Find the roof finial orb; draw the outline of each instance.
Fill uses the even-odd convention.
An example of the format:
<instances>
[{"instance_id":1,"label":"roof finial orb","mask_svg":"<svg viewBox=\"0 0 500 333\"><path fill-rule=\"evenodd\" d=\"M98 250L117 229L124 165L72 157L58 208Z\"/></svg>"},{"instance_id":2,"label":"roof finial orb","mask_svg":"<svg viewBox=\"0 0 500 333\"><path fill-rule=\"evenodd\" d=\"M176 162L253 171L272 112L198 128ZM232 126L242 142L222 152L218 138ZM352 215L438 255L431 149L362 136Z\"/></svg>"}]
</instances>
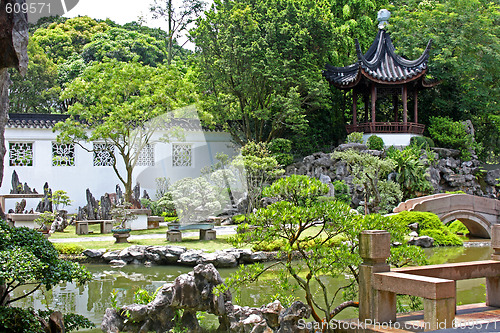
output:
<instances>
[{"instance_id":1,"label":"roof finial orb","mask_svg":"<svg viewBox=\"0 0 500 333\"><path fill-rule=\"evenodd\" d=\"M381 29L383 29L388 23L389 17L390 19L391 13L386 9L381 9L378 13L377 19L379 22L378 28Z\"/></svg>"}]
</instances>

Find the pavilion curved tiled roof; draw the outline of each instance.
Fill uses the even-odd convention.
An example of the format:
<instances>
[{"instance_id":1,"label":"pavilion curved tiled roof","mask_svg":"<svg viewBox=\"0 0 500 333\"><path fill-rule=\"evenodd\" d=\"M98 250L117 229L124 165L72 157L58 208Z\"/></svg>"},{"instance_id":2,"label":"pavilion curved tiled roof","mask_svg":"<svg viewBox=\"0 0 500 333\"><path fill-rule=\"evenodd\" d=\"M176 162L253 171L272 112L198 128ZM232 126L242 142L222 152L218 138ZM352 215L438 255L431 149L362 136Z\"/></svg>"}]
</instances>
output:
<instances>
[{"instance_id":1,"label":"pavilion curved tiled roof","mask_svg":"<svg viewBox=\"0 0 500 333\"><path fill-rule=\"evenodd\" d=\"M427 70L431 40L422 55L416 60L411 61L396 54L395 49L389 34L383 29L379 29L377 36L367 52L363 55L357 39L356 40L356 49L358 60L356 63L345 67L335 67L327 64L323 74L330 83L342 89L348 89L357 85L363 77L371 81L386 84L399 84L414 80L424 75Z\"/></svg>"},{"instance_id":2,"label":"pavilion curved tiled roof","mask_svg":"<svg viewBox=\"0 0 500 333\"><path fill-rule=\"evenodd\" d=\"M70 116L61 114L34 114L10 113L6 128L28 128L47 129L51 129L59 122L64 121ZM212 128L210 127L202 126L199 119L183 118L175 118L165 122L165 128L175 127L179 127L187 131L221 132L223 130L218 127Z\"/></svg>"}]
</instances>

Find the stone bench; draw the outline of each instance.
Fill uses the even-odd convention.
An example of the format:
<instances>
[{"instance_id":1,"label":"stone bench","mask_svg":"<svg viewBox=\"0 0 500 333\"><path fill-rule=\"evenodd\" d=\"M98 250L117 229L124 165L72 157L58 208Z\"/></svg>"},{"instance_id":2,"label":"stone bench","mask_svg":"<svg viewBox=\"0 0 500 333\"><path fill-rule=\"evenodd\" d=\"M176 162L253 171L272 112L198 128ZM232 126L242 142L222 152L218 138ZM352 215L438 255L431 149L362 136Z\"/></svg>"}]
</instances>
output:
<instances>
[{"instance_id":1,"label":"stone bench","mask_svg":"<svg viewBox=\"0 0 500 333\"><path fill-rule=\"evenodd\" d=\"M0 204L3 211L6 212L5 198L6 199L27 199L40 198L44 198L44 194L2 194L4 195L0 195Z\"/></svg>"},{"instance_id":2,"label":"stone bench","mask_svg":"<svg viewBox=\"0 0 500 333\"><path fill-rule=\"evenodd\" d=\"M32 229L36 229L40 227L40 225L35 222L36 219L40 217L40 213L32 213L28 214L18 213L8 213L6 216L7 220L8 220L10 225L14 227L26 227Z\"/></svg>"},{"instance_id":3,"label":"stone bench","mask_svg":"<svg viewBox=\"0 0 500 333\"><path fill-rule=\"evenodd\" d=\"M157 229L161 226L159 224L165 220L164 217L158 216L148 216L147 221L148 225L147 226L148 229Z\"/></svg>"},{"instance_id":4,"label":"stone bench","mask_svg":"<svg viewBox=\"0 0 500 333\"><path fill-rule=\"evenodd\" d=\"M187 230L199 230L200 240L216 240L216 231L212 223L199 223L187 224L171 223L168 225L169 229L166 234L167 240L171 242L182 242L182 231Z\"/></svg>"},{"instance_id":5,"label":"stone bench","mask_svg":"<svg viewBox=\"0 0 500 333\"><path fill-rule=\"evenodd\" d=\"M75 226L76 224L76 234L80 235L84 235L89 234L89 230L88 226L94 224L100 224L100 233L104 234L106 233L110 233L112 232L113 224L114 220L85 220L83 221L76 221Z\"/></svg>"}]
</instances>

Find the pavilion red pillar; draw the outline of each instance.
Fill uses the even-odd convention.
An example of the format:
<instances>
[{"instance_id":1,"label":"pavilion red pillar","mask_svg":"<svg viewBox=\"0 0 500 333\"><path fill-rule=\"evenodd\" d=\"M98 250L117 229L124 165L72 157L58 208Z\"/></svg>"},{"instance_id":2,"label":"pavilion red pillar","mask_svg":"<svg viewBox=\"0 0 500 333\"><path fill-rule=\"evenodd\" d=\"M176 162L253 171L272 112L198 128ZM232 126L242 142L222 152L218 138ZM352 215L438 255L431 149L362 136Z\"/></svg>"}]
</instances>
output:
<instances>
[{"instance_id":1,"label":"pavilion red pillar","mask_svg":"<svg viewBox=\"0 0 500 333\"><path fill-rule=\"evenodd\" d=\"M377 97L377 90L374 83L371 86L371 122L374 123L375 123L376 119L375 118L375 113Z\"/></svg>"},{"instance_id":2,"label":"pavilion red pillar","mask_svg":"<svg viewBox=\"0 0 500 333\"><path fill-rule=\"evenodd\" d=\"M417 123L418 123L418 93L416 89L414 91L414 122Z\"/></svg>"},{"instance_id":3,"label":"pavilion red pillar","mask_svg":"<svg viewBox=\"0 0 500 333\"><path fill-rule=\"evenodd\" d=\"M403 124L404 130L407 131L407 94L407 85L404 85L402 89L402 94L403 112Z\"/></svg>"},{"instance_id":4,"label":"pavilion red pillar","mask_svg":"<svg viewBox=\"0 0 500 333\"><path fill-rule=\"evenodd\" d=\"M368 94L364 94L364 122L367 123L368 123L369 107L369 98Z\"/></svg>"},{"instance_id":5,"label":"pavilion red pillar","mask_svg":"<svg viewBox=\"0 0 500 333\"><path fill-rule=\"evenodd\" d=\"M353 102L352 106L353 116L353 125L356 125L357 123L357 94L355 90L353 88Z\"/></svg>"}]
</instances>

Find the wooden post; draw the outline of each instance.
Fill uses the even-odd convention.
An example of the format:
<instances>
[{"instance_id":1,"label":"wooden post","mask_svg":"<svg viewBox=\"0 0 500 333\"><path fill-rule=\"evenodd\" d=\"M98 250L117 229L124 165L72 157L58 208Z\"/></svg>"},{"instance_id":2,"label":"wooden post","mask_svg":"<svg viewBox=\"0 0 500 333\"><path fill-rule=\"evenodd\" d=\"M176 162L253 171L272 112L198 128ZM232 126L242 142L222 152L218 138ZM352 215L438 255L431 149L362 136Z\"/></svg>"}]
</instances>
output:
<instances>
[{"instance_id":1,"label":"wooden post","mask_svg":"<svg viewBox=\"0 0 500 333\"><path fill-rule=\"evenodd\" d=\"M374 84L372 84L371 89L371 122L374 123L375 123L376 119L375 115L377 96L377 90Z\"/></svg>"},{"instance_id":2,"label":"wooden post","mask_svg":"<svg viewBox=\"0 0 500 333\"><path fill-rule=\"evenodd\" d=\"M404 85L402 89L402 94L403 112L403 120L404 126L403 126L406 132L407 128L407 89L407 85Z\"/></svg>"},{"instance_id":3,"label":"wooden post","mask_svg":"<svg viewBox=\"0 0 500 333\"><path fill-rule=\"evenodd\" d=\"M364 122L367 123L368 123L369 107L369 98L368 94L364 94L364 107L365 105L364 112Z\"/></svg>"},{"instance_id":4,"label":"wooden post","mask_svg":"<svg viewBox=\"0 0 500 333\"><path fill-rule=\"evenodd\" d=\"M352 95L353 101L352 107L353 115L353 125L356 125L357 123L357 94L355 90L353 88L353 97Z\"/></svg>"},{"instance_id":5,"label":"wooden post","mask_svg":"<svg viewBox=\"0 0 500 333\"><path fill-rule=\"evenodd\" d=\"M416 88L414 91L414 122L417 123L418 123L418 92Z\"/></svg>"}]
</instances>

